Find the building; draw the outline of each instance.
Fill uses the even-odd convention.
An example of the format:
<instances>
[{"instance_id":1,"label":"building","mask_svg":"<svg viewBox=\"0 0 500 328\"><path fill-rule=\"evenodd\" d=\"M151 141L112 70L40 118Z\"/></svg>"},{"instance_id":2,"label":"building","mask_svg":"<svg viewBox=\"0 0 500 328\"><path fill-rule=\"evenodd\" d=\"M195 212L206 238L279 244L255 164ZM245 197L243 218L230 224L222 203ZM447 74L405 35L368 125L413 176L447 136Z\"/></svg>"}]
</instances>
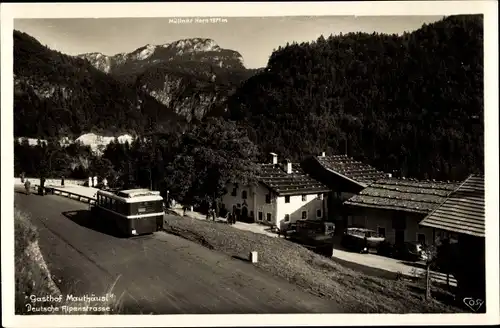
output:
<instances>
[{"instance_id":1,"label":"building","mask_svg":"<svg viewBox=\"0 0 500 328\"><path fill-rule=\"evenodd\" d=\"M458 235L456 244L450 249L450 253L444 256L451 264L451 272L457 280L462 293L470 297L478 297L484 300L485 280L485 206L484 175L471 175L448 196L444 202L437 207L420 222L421 227Z\"/></svg>"},{"instance_id":2,"label":"building","mask_svg":"<svg viewBox=\"0 0 500 328\"><path fill-rule=\"evenodd\" d=\"M392 243L419 241L427 244L436 242L436 231L431 227L419 225L422 219L442 204L450 194L460 185L456 183L421 181L407 179L385 178L373 183L356 195L344 202L348 210L348 225L364 227L376 231L381 235L385 236L386 240Z\"/></svg>"},{"instance_id":3,"label":"building","mask_svg":"<svg viewBox=\"0 0 500 328\"><path fill-rule=\"evenodd\" d=\"M286 161L280 165L276 154L271 153L272 161L267 164L260 164L260 172L256 184L252 185L241 186L237 183L227 186L228 191L222 198L220 202L220 208L237 214L240 220L261 223L269 225L275 225L282 228L300 219L323 219L328 216L327 201L327 195L329 190L326 186L312 178L301 169L300 165Z\"/></svg>"},{"instance_id":4,"label":"building","mask_svg":"<svg viewBox=\"0 0 500 328\"><path fill-rule=\"evenodd\" d=\"M330 215L329 220L335 222L336 230L336 234L341 234L347 226L347 214L343 203L347 200L356 195L372 183L379 179L389 176L388 174L384 173L365 163L356 160L346 155L339 155L327 156L324 151L320 156L314 156L305 160L302 165L305 171L309 173L312 177L326 185L331 191L328 198L328 206Z\"/></svg>"}]
</instances>

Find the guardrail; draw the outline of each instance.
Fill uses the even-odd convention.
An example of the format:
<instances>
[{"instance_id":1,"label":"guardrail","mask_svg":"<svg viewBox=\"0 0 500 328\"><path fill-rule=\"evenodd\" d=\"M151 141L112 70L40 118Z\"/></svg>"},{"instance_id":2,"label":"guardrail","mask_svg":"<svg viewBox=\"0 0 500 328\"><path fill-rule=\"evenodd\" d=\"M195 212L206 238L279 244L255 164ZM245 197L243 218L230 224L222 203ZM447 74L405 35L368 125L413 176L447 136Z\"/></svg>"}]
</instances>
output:
<instances>
[{"instance_id":1,"label":"guardrail","mask_svg":"<svg viewBox=\"0 0 500 328\"><path fill-rule=\"evenodd\" d=\"M64 191L60 189L56 189L52 187L46 187L44 188L50 190L50 193L58 195L72 199L75 199L81 202L84 202L90 204L95 204L96 200L92 197L82 195L75 193L70 192L68 191Z\"/></svg>"},{"instance_id":2,"label":"guardrail","mask_svg":"<svg viewBox=\"0 0 500 328\"><path fill-rule=\"evenodd\" d=\"M78 201L90 204L95 204L96 200L95 198L83 195L73 192L67 190L63 190L59 188L52 186L45 186L44 189L44 193L48 193L62 196L68 198L78 200ZM31 187L32 191L36 193L39 189L40 185L38 184L32 184Z\"/></svg>"},{"instance_id":3,"label":"guardrail","mask_svg":"<svg viewBox=\"0 0 500 328\"><path fill-rule=\"evenodd\" d=\"M65 179L65 185L84 185L88 180L67 179ZM48 184L55 185L61 185L61 181L60 177L59 179L49 178L51 179L46 179L45 182L48 186ZM41 179L37 178L26 177L25 179L29 180L32 184L40 184L40 180ZM17 184L22 184L21 179L19 178L14 178L14 183Z\"/></svg>"}]
</instances>

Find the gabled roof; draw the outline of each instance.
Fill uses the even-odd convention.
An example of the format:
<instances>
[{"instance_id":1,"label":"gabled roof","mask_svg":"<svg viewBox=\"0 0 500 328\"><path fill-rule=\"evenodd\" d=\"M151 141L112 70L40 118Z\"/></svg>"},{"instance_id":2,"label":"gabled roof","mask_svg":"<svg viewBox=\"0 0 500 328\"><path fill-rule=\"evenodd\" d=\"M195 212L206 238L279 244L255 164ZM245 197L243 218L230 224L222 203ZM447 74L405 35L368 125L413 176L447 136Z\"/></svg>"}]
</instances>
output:
<instances>
[{"instance_id":1,"label":"gabled roof","mask_svg":"<svg viewBox=\"0 0 500 328\"><path fill-rule=\"evenodd\" d=\"M485 237L485 210L484 175L471 175L437 208L420 222L420 225L444 230L481 237Z\"/></svg>"},{"instance_id":2,"label":"gabled roof","mask_svg":"<svg viewBox=\"0 0 500 328\"><path fill-rule=\"evenodd\" d=\"M362 162L354 160L354 159L345 155L334 155L332 156L317 156L316 159L324 168L342 177L346 178L363 187L365 187L379 179L387 177L387 174L378 170L371 166Z\"/></svg>"},{"instance_id":3,"label":"gabled roof","mask_svg":"<svg viewBox=\"0 0 500 328\"><path fill-rule=\"evenodd\" d=\"M385 178L376 181L356 195L347 200L344 204L353 206L385 209L426 214L427 214L437 207L445 200L447 196L457 188L457 183L423 181L390 178Z\"/></svg>"},{"instance_id":4,"label":"gabled roof","mask_svg":"<svg viewBox=\"0 0 500 328\"><path fill-rule=\"evenodd\" d=\"M294 163L292 166L292 173L288 174L279 164L260 164L260 171L258 181L265 185L268 188L280 196L289 195L293 195L308 194L328 192L330 191L326 186L304 173L299 164Z\"/></svg>"}]
</instances>

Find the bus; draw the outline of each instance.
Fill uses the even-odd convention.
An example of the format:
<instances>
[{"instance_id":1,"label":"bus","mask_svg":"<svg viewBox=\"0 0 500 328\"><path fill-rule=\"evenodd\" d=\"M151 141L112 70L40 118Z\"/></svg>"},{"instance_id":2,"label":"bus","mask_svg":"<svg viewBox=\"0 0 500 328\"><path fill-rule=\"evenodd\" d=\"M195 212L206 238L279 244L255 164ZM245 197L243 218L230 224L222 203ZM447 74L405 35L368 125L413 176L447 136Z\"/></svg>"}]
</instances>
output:
<instances>
[{"instance_id":1,"label":"bus","mask_svg":"<svg viewBox=\"0 0 500 328\"><path fill-rule=\"evenodd\" d=\"M127 237L153 233L162 229L164 214L163 199L158 191L152 191L148 189L131 189L129 190L123 190L115 192L99 190L96 195L97 199L91 209L93 220L100 220L96 223L101 224L102 220L109 224L116 229L118 234Z\"/></svg>"}]
</instances>

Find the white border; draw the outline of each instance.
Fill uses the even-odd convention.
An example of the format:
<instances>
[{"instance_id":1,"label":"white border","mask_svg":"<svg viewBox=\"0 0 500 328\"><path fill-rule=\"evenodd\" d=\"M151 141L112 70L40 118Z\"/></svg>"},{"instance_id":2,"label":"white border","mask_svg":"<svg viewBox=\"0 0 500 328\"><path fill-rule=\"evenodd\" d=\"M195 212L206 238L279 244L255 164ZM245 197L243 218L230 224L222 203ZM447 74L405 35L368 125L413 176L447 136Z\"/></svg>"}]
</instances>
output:
<instances>
[{"instance_id":1,"label":"white border","mask_svg":"<svg viewBox=\"0 0 500 328\"><path fill-rule=\"evenodd\" d=\"M2 68L1 81L2 127L1 131L2 173L2 285L3 325L7 327L15 326L60 327L153 326L269 326L292 325L296 326L315 325L321 326L342 325L400 325L423 324L459 324L463 325L482 324L494 324L499 322L499 282L498 157L498 12L496 1L402 1L398 2L360 2L255 3L92 3L1 4L1 58ZM488 314L435 314L375 315L343 314L271 315L219 315L99 316L48 316L14 316L13 225L13 142L13 80L12 76L13 18L165 17L205 17L314 16L341 15L374 16L405 15L446 15L484 13L485 143L486 214L487 310Z\"/></svg>"}]
</instances>

